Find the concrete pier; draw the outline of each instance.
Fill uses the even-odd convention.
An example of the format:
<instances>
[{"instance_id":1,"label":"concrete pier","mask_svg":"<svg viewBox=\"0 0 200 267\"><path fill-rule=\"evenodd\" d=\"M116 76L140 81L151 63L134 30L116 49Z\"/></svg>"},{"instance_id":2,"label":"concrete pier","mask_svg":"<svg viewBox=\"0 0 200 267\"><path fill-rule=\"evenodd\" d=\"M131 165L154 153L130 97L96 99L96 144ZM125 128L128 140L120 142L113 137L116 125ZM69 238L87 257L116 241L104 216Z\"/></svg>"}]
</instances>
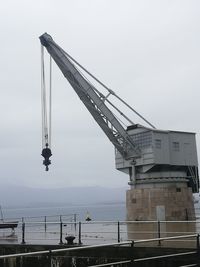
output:
<instances>
[{"instance_id":1,"label":"concrete pier","mask_svg":"<svg viewBox=\"0 0 200 267\"><path fill-rule=\"evenodd\" d=\"M172 221L176 220L178 221L191 220L195 220L195 214L193 197L191 188L183 185L179 185L175 186L173 185L165 187L161 187L147 188L141 188L131 189L127 191L126 199L127 213L127 220L135 221L140 220L155 220Z\"/></svg>"},{"instance_id":2,"label":"concrete pier","mask_svg":"<svg viewBox=\"0 0 200 267\"><path fill-rule=\"evenodd\" d=\"M180 235L180 233L185 234L189 234L196 233L196 222L187 222L190 221L195 221L195 213L193 197L192 191L190 187L185 183L177 184L170 184L156 185L156 187L152 187L131 189L127 191L126 199L127 213L127 221L138 221L138 224L127 224L128 238L133 240L138 239L145 239L150 238L161 237L159 236L155 236L156 231L162 233L162 237ZM139 221L157 221L162 223L143 223ZM174 243L175 247L178 244ZM177 222L181 220L181 223Z\"/></svg>"}]
</instances>

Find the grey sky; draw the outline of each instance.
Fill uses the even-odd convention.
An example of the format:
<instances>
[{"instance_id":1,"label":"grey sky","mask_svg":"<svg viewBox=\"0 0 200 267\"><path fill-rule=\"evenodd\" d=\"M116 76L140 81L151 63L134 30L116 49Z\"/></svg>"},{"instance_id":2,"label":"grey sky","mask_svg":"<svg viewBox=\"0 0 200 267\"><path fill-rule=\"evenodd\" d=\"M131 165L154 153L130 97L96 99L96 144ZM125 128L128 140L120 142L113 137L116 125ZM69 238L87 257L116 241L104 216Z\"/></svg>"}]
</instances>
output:
<instances>
[{"instance_id":1,"label":"grey sky","mask_svg":"<svg viewBox=\"0 0 200 267\"><path fill-rule=\"evenodd\" d=\"M45 172L41 156L40 62L40 45L38 37L45 32L49 33L57 43L143 115L158 128L196 132L198 144L200 140L199 134L200 128L198 117L200 113L199 99L200 77L200 1L190 0L170 1L101 0L61 0L57 1L49 0L36 1L30 0L9 0L1 2L0 15L0 45L1 49L0 72L0 122L1 126L0 139L0 184L22 184L27 186L44 187L78 186L82 185L123 186L127 185L128 177L124 174L116 171L114 165L114 148L90 115L56 66L53 69L53 113L52 164L49 172ZM132 113L132 121L141 123L141 121Z\"/></svg>"}]
</instances>

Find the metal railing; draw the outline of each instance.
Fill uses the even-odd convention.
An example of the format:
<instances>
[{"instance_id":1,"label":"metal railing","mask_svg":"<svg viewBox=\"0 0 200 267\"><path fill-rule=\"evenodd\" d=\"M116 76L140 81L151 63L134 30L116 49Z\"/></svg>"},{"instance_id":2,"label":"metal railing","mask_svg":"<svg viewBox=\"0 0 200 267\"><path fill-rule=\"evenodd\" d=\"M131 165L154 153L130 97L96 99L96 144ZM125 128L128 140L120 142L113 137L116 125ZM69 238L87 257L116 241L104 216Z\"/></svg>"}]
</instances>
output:
<instances>
[{"instance_id":1,"label":"metal railing","mask_svg":"<svg viewBox=\"0 0 200 267\"><path fill-rule=\"evenodd\" d=\"M78 251L90 249L97 248L109 247L114 246L130 245L134 242L130 241L126 241L126 242L102 244L99 245L85 246L78 247L62 248L50 250L37 251L33 252L21 253L5 255L0 255L0 259L13 258L21 257L32 256L37 256L47 254L49 254L49 256L52 256L52 254L60 253L61 252Z\"/></svg>"},{"instance_id":2,"label":"metal railing","mask_svg":"<svg viewBox=\"0 0 200 267\"><path fill-rule=\"evenodd\" d=\"M174 258L184 256L196 255L200 256L199 235L200 234L195 234L197 235L188 235L172 237L159 238L142 240L130 241L113 243L96 245L88 246L77 247L65 248L49 250L38 251L34 252L22 253L6 255L2 255L0 256L0 260L8 259L12 258L16 258L20 257L20 258L29 256L37 256L46 255L50 258L56 254L62 252L78 251L91 249L95 249L107 247L117 246L130 245L133 251L136 243L143 243L150 242L176 239L195 238L196 240L196 249L193 251L163 255L156 256L143 258L136 258L135 260L134 256L133 258L134 254L132 250L132 258L126 260L107 263L95 265L90 265L90 267L99 267L108 266L121 265L121 266L129 264L134 264L134 262L140 262L156 260L161 259ZM185 265L188 266L195 266L195 264L188 264L190 265ZM109 258L109 255L106 257Z\"/></svg>"},{"instance_id":3,"label":"metal railing","mask_svg":"<svg viewBox=\"0 0 200 267\"><path fill-rule=\"evenodd\" d=\"M151 257L141 258L136 259L132 258L131 260L127 260L112 262L103 264L93 265L89 266L92 267L98 267L111 266L120 265L121 266L129 264L127 263L133 264L137 262L142 262L156 260L163 259L174 258L184 256L196 255L200 256L200 249L199 238L199 234L195 234L197 235L188 235L171 237L159 238L143 240L132 241L132 246L133 248L136 243L142 243L158 241L169 240L191 238L191 237L196 238L196 250L192 251L184 252L180 253L176 253L172 254L155 256ZM193 264L192 264L181 266L184 267L188 267L197 266L197 263Z\"/></svg>"},{"instance_id":4,"label":"metal railing","mask_svg":"<svg viewBox=\"0 0 200 267\"><path fill-rule=\"evenodd\" d=\"M93 244L109 242L119 242L129 240L147 239L158 238L157 241L160 246L163 244L162 238L172 236L196 234L200 233L200 222L196 221L88 221L90 222L82 221L64 221L61 215L57 219L57 221L50 221L46 220L39 221L23 220L19 224L15 231L17 239L16 243L22 243L37 244L37 242L45 244L58 244L62 245L66 242L65 238L68 236L75 236L77 244ZM2 236L0 229L0 241L1 243L7 240L16 241L11 240L12 236L4 231Z\"/></svg>"}]
</instances>

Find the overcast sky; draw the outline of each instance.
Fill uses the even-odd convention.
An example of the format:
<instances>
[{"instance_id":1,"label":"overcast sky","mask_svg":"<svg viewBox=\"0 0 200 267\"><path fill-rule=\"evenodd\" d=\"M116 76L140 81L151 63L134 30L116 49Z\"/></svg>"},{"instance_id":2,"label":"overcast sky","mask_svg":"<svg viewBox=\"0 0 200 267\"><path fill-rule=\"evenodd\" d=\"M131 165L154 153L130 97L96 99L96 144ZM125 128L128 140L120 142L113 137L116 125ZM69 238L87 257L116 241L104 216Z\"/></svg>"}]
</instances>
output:
<instances>
[{"instance_id":1,"label":"overcast sky","mask_svg":"<svg viewBox=\"0 0 200 267\"><path fill-rule=\"evenodd\" d=\"M0 71L0 186L4 184L22 185L34 187L92 186L96 185L113 187L126 186L129 179L126 175L115 170L113 146L98 126L56 66L53 67L53 109L52 164L49 172L45 172L42 165L41 148L40 63L40 43L38 37L45 32L49 33L58 44L107 85L158 128L163 129L190 131L197 133L198 149L200 155L200 124L199 120L200 108L199 102L200 96L200 1L196 0L162 0L137 0L76 0L72 1L64 0L45 0L39 1L35 0L1 1L0 16L0 46L1 50ZM142 123L133 113L130 118L136 123Z\"/></svg>"}]
</instances>

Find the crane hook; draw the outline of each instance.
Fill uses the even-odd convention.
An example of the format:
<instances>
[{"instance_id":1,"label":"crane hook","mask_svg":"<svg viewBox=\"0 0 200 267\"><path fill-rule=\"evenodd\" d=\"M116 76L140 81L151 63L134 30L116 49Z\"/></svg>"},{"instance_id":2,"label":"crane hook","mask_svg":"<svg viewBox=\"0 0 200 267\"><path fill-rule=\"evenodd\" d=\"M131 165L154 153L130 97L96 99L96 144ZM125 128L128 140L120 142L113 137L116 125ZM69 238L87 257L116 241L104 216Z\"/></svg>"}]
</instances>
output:
<instances>
[{"instance_id":1,"label":"crane hook","mask_svg":"<svg viewBox=\"0 0 200 267\"><path fill-rule=\"evenodd\" d=\"M44 166L45 164L46 168L45 170L48 171L49 169L49 167L48 167L51 163L50 159L49 159L52 155L51 150L48 146L48 143L46 143L46 147L44 149L43 147L42 154L40 154L44 157L43 164Z\"/></svg>"}]
</instances>

